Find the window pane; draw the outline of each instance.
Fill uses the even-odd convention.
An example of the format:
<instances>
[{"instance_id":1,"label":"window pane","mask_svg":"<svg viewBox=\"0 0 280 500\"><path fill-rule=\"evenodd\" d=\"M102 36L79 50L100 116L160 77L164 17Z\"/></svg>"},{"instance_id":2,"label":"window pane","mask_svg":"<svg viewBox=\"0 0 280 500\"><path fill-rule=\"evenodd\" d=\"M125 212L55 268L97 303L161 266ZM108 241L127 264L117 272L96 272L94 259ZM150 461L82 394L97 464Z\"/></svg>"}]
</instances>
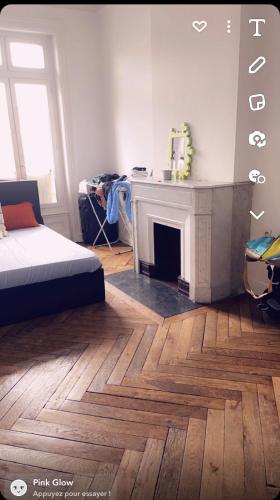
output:
<instances>
[{"instance_id":1,"label":"window pane","mask_svg":"<svg viewBox=\"0 0 280 500\"><path fill-rule=\"evenodd\" d=\"M45 67L43 47L39 45L35 44L16 42L12 42L8 45L10 45L10 49L12 65L16 67L27 68L41 69Z\"/></svg>"},{"instance_id":2,"label":"window pane","mask_svg":"<svg viewBox=\"0 0 280 500\"><path fill-rule=\"evenodd\" d=\"M54 178L54 157L47 90L46 86L42 84L17 83L15 87L21 136L24 158L24 163L28 179L37 179L39 188L41 203L52 203L56 202L56 194Z\"/></svg>"},{"instance_id":3,"label":"window pane","mask_svg":"<svg viewBox=\"0 0 280 500\"><path fill-rule=\"evenodd\" d=\"M13 147L10 125L8 110L7 101L6 91L4 83L0 83L0 180L15 179L16 177L16 168Z\"/></svg>"}]
</instances>

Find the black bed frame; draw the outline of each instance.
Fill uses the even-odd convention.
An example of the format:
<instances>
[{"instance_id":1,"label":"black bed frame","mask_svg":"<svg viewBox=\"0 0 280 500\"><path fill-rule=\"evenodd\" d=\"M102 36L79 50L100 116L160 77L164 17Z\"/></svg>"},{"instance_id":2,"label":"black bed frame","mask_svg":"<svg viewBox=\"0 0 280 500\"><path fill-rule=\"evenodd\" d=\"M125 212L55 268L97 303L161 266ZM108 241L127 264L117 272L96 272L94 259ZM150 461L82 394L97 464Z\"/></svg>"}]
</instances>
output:
<instances>
[{"instance_id":1,"label":"black bed frame","mask_svg":"<svg viewBox=\"0 0 280 500\"><path fill-rule=\"evenodd\" d=\"M0 326L34 318L38 316L56 313L72 308L104 301L105 297L104 274L102 267L94 272L78 274L70 277L61 278L32 284L5 289L0 289ZM32 204L37 223L44 224L41 213L37 183L36 181L0 181L0 200L2 205L15 204L29 200Z\"/></svg>"}]
</instances>

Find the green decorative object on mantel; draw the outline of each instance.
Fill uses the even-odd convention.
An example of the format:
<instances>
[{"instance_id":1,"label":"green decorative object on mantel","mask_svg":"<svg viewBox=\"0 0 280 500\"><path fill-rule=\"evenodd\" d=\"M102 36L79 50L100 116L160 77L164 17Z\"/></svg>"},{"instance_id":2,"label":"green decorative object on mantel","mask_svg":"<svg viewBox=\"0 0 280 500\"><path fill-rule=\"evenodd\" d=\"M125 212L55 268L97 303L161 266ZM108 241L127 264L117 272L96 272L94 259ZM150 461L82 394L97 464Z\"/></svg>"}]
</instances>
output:
<instances>
[{"instance_id":1,"label":"green decorative object on mantel","mask_svg":"<svg viewBox=\"0 0 280 500\"><path fill-rule=\"evenodd\" d=\"M190 126L185 121L179 129L171 128L168 141L168 165L172 173L173 180L184 180L188 178L191 174L191 169L192 161L195 150L192 145L192 139Z\"/></svg>"}]
</instances>

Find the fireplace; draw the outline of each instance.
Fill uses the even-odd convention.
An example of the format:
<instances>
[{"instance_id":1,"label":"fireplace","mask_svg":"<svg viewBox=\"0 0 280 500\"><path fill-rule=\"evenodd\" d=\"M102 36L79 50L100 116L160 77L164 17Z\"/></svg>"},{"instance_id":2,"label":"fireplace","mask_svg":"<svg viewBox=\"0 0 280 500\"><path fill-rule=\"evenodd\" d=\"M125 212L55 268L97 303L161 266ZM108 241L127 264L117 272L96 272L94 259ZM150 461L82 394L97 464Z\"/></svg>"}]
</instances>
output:
<instances>
[{"instance_id":1,"label":"fireplace","mask_svg":"<svg viewBox=\"0 0 280 500\"><path fill-rule=\"evenodd\" d=\"M179 229L158 223L154 223L154 249L156 273L158 278L166 281L177 282L178 277L181 273L181 259L180 244L181 238Z\"/></svg>"},{"instance_id":2,"label":"fireplace","mask_svg":"<svg viewBox=\"0 0 280 500\"><path fill-rule=\"evenodd\" d=\"M248 182L224 183L214 183L190 180L185 182L159 181L150 178L146 180L132 180L133 228L135 271L157 278L158 273L168 279L178 278L178 289L187 295L195 302L208 303L242 292L242 281L244 244L250 233L250 214L252 194L252 185Z\"/></svg>"}]
</instances>

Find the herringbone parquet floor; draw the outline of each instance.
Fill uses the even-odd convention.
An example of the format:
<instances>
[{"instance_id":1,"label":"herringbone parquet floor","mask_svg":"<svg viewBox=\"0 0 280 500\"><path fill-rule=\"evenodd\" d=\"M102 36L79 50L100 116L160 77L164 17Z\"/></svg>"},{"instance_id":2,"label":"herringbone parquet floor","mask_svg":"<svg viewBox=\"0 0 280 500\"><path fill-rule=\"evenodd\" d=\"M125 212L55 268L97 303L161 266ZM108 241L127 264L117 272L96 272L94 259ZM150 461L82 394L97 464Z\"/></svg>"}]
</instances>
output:
<instances>
[{"instance_id":1,"label":"herringbone parquet floor","mask_svg":"<svg viewBox=\"0 0 280 500\"><path fill-rule=\"evenodd\" d=\"M25 498L88 497L111 498L115 500L198 500L270 500L276 498L280 490L280 329L266 322L256 314L246 298L241 298L160 321L128 303L110 288L104 303L0 329L0 489L5 498L14 498L9 489L13 479L24 479L29 486ZM115 265L119 269L131 266L131 254L113 257L105 252L103 256L112 271ZM32 482L48 479L50 486Z\"/></svg>"}]
</instances>

